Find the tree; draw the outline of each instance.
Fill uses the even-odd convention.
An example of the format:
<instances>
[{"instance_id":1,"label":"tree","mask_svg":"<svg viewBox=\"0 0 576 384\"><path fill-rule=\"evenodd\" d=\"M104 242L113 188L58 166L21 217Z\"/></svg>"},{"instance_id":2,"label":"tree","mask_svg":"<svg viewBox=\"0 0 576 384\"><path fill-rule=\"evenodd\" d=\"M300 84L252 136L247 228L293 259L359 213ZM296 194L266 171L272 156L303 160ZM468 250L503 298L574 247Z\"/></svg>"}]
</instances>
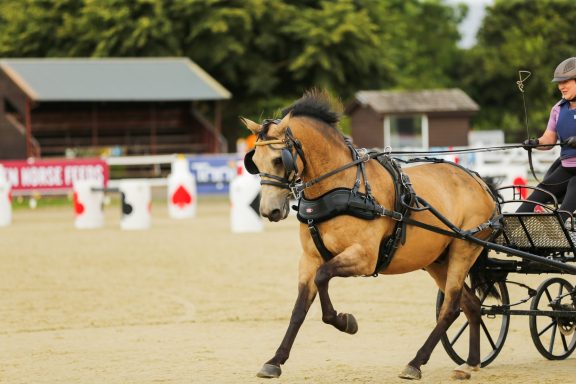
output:
<instances>
[{"instance_id":1,"label":"tree","mask_svg":"<svg viewBox=\"0 0 576 384\"><path fill-rule=\"evenodd\" d=\"M497 0L488 10L479 32L477 45L467 53L465 71L462 75L466 91L483 107L475 120L475 126L488 129L505 129L508 141L522 141L527 137L522 96L516 85L519 70L528 70L532 73L531 78L526 81L524 89L527 107L529 125L528 130L531 136L539 136L545 129L551 106L560 98L556 85L550 83L554 69L563 60L574 55L573 30L573 21L576 17L576 8L572 0Z\"/></svg>"},{"instance_id":2,"label":"tree","mask_svg":"<svg viewBox=\"0 0 576 384\"><path fill-rule=\"evenodd\" d=\"M187 6L174 2L172 9L178 35L183 36L182 45L183 53L197 62L226 86L234 96L234 104L227 107L226 126L233 127L232 131L238 126L238 114L258 120L262 115L269 116L301 95L303 91L314 86L330 89L336 94L347 96L353 93L359 80L379 75L381 58L376 50L379 44L378 30L367 11L351 0L321 1L279 1L247 0L232 2L188 0ZM226 132L227 136L233 138L234 132Z\"/></svg>"},{"instance_id":3,"label":"tree","mask_svg":"<svg viewBox=\"0 0 576 384\"><path fill-rule=\"evenodd\" d=\"M225 134L233 142L241 129L237 116L242 115L258 120L263 115L268 117L312 87L325 88L346 100L361 89L404 88L435 88L454 85L454 69L462 59L457 44L459 36L456 26L463 15L461 8L454 9L444 4L442 0L196 0L0 0L0 57L109 57L186 56L191 58L234 94L224 111Z\"/></svg>"},{"instance_id":4,"label":"tree","mask_svg":"<svg viewBox=\"0 0 576 384\"><path fill-rule=\"evenodd\" d=\"M372 89L383 88L412 89L430 89L457 86L457 69L462 61L464 53L457 45L461 35L458 31L458 25L466 15L467 7L463 5L454 8L447 5L442 1L397 0L379 1L363 0L364 6L369 9L371 14L379 28L379 32L382 42L379 48L381 64L386 74Z\"/></svg>"}]
</instances>

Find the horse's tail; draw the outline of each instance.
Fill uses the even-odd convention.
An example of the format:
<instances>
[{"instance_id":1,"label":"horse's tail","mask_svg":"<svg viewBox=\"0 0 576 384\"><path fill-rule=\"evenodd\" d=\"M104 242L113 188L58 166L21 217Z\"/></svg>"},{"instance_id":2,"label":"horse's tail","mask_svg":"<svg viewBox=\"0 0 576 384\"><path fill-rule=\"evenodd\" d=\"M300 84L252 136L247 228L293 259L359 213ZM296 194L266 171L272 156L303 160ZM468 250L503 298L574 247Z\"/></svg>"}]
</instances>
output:
<instances>
[{"instance_id":1,"label":"horse's tail","mask_svg":"<svg viewBox=\"0 0 576 384\"><path fill-rule=\"evenodd\" d=\"M477 295L481 297L486 297L490 296L496 299L501 299L500 293L495 287L495 280L490 276L486 267L488 256L488 250L484 249L479 256L469 272L469 276L471 281L471 288L476 291Z\"/></svg>"},{"instance_id":2,"label":"horse's tail","mask_svg":"<svg viewBox=\"0 0 576 384\"><path fill-rule=\"evenodd\" d=\"M481 178L488 188L489 192L491 193L494 200L496 201L500 201L502 200L502 196L499 190L498 189L496 180L493 179L495 178L485 176L483 177L481 177Z\"/></svg>"}]
</instances>

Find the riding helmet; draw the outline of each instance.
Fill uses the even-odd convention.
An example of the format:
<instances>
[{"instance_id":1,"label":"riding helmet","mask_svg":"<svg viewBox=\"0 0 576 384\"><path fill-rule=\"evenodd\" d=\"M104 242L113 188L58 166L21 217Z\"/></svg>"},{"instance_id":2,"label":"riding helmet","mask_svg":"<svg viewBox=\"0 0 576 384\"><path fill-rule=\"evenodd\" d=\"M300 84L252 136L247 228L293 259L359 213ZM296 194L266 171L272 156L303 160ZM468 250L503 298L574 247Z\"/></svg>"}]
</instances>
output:
<instances>
[{"instance_id":1,"label":"riding helmet","mask_svg":"<svg viewBox=\"0 0 576 384\"><path fill-rule=\"evenodd\" d=\"M576 57L571 57L561 62L557 67L554 72L554 77L551 82L560 82L572 79L576 79Z\"/></svg>"}]
</instances>

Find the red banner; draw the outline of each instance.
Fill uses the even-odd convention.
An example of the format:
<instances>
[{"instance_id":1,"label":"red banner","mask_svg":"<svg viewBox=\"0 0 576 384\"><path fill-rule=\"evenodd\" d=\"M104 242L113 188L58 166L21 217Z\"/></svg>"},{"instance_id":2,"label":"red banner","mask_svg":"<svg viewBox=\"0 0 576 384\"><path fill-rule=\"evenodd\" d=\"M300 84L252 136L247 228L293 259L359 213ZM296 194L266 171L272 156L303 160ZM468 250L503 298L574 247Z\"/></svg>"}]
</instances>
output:
<instances>
[{"instance_id":1,"label":"red banner","mask_svg":"<svg viewBox=\"0 0 576 384\"><path fill-rule=\"evenodd\" d=\"M4 166L9 180L12 186L12 193L16 195L27 194L33 192L57 194L55 193L65 193L72 188L75 180L93 179L102 181L104 186L106 186L109 178L109 168L105 161L98 159L45 160L11 161L0 161L0 164Z\"/></svg>"}]
</instances>

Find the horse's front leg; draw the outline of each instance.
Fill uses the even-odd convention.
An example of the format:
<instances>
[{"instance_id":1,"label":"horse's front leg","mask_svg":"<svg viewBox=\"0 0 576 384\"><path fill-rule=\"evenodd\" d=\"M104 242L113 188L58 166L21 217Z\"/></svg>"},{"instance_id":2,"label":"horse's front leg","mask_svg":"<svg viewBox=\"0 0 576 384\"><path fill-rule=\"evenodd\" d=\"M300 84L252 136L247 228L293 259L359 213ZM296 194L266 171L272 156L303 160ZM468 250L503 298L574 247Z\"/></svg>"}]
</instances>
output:
<instances>
[{"instance_id":1,"label":"horse's front leg","mask_svg":"<svg viewBox=\"0 0 576 384\"><path fill-rule=\"evenodd\" d=\"M335 257L318 268L315 279L321 304L323 322L330 324L339 330L351 334L355 334L358 330L358 325L356 319L352 314L344 313L337 313L332 304L328 291L329 281L334 277L344 277L364 275L370 274L371 260L367 260L365 251L359 244L354 244L346 249Z\"/></svg>"},{"instance_id":2,"label":"horse's front leg","mask_svg":"<svg viewBox=\"0 0 576 384\"><path fill-rule=\"evenodd\" d=\"M292 346L299 330L316 295L317 291L314 281L315 272L318 266L304 254L300 262L299 271L299 277L298 294L291 316L289 325L284 337L273 358L266 362L257 374L258 377L265 378L278 378L281 374L281 370L280 366L286 362L289 357Z\"/></svg>"}]
</instances>

